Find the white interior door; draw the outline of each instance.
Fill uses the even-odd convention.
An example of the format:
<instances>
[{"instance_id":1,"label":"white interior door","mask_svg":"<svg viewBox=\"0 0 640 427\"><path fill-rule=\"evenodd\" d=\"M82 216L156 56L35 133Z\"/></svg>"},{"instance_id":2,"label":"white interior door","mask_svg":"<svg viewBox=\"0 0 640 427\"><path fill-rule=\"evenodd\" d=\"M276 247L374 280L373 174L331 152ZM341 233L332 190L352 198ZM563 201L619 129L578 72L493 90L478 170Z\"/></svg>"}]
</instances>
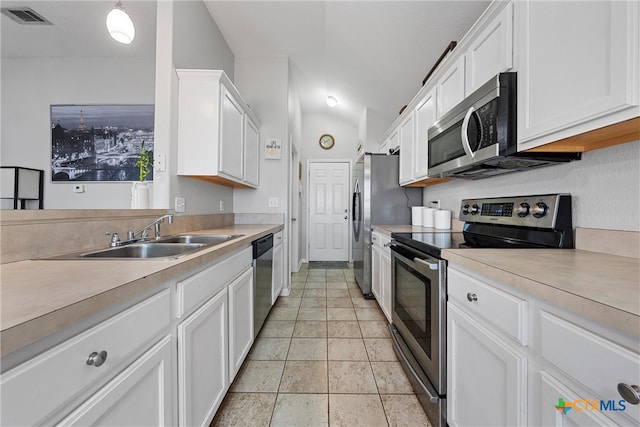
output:
<instances>
[{"instance_id":1,"label":"white interior door","mask_svg":"<svg viewBox=\"0 0 640 427\"><path fill-rule=\"evenodd\" d=\"M316 163L311 162L309 166L309 256L309 261L348 261L349 251L348 245L349 241L349 193L350 189L349 180L350 164L346 162L326 163L322 162Z\"/></svg>"}]
</instances>

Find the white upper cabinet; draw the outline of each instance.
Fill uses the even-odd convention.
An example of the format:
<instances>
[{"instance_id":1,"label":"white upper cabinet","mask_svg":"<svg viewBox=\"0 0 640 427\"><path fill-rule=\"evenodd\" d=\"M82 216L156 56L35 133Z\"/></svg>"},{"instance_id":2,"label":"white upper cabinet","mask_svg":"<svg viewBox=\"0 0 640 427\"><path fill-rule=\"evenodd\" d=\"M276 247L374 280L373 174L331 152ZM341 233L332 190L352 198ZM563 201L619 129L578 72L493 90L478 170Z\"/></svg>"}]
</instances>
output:
<instances>
[{"instance_id":1,"label":"white upper cabinet","mask_svg":"<svg viewBox=\"0 0 640 427\"><path fill-rule=\"evenodd\" d=\"M249 116L245 114L245 126L244 151L243 155L244 159L244 180L247 184L255 187L259 187L259 154L260 142L259 127L253 122Z\"/></svg>"},{"instance_id":2,"label":"white upper cabinet","mask_svg":"<svg viewBox=\"0 0 640 427\"><path fill-rule=\"evenodd\" d=\"M516 30L515 50L517 54L516 64L518 73L518 135L519 149L524 150L602 127L638 116L639 80L638 69L639 57L638 25L640 4L634 0L627 1L549 2L528 0L515 2Z\"/></svg>"},{"instance_id":3,"label":"white upper cabinet","mask_svg":"<svg viewBox=\"0 0 640 427\"><path fill-rule=\"evenodd\" d=\"M453 107L463 100L465 95L465 65L464 56L460 56L454 63L450 64L444 74L438 81L436 85L437 91L437 118L439 119Z\"/></svg>"},{"instance_id":4,"label":"white upper cabinet","mask_svg":"<svg viewBox=\"0 0 640 427\"><path fill-rule=\"evenodd\" d=\"M243 112L242 108L226 87L222 86L221 112L220 127L220 157L219 168L221 172L242 181L243 175Z\"/></svg>"},{"instance_id":5,"label":"white upper cabinet","mask_svg":"<svg viewBox=\"0 0 640 427\"><path fill-rule=\"evenodd\" d=\"M430 90L418 105L415 110L416 132L414 153L415 151L414 174L413 178L419 180L427 177L428 169L428 129L436 122L436 103L435 90Z\"/></svg>"},{"instance_id":6,"label":"white upper cabinet","mask_svg":"<svg viewBox=\"0 0 640 427\"><path fill-rule=\"evenodd\" d=\"M513 66L513 6L510 2L494 19L487 22L478 35L474 37L465 54L465 94L468 95L472 93L498 73L510 70Z\"/></svg>"},{"instance_id":7,"label":"white upper cabinet","mask_svg":"<svg viewBox=\"0 0 640 427\"><path fill-rule=\"evenodd\" d=\"M176 70L179 79L178 140L177 173L181 175L235 187L258 187L258 175L259 121L222 70Z\"/></svg>"},{"instance_id":8,"label":"white upper cabinet","mask_svg":"<svg viewBox=\"0 0 640 427\"><path fill-rule=\"evenodd\" d=\"M400 125L399 129L400 141L399 177L400 184L405 184L413 180L414 161L415 123L413 110L403 121Z\"/></svg>"}]
</instances>

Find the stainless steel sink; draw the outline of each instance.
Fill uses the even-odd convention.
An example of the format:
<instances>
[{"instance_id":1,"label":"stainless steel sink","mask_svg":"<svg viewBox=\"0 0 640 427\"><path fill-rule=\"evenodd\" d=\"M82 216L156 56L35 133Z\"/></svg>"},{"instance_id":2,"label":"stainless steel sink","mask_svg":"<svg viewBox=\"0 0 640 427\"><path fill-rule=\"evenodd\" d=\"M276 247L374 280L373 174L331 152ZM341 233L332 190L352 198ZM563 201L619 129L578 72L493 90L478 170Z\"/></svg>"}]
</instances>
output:
<instances>
[{"instance_id":1,"label":"stainless steel sink","mask_svg":"<svg viewBox=\"0 0 640 427\"><path fill-rule=\"evenodd\" d=\"M166 258L175 257L196 251L206 247L208 245L195 243L187 244L178 243L162 245L147 242L129 245L113 248L81 254L80 258L134 258L138 259L143 258Z\"/></svg>"},{"instance_id":2,"label":"stainless steel sink","mask_svg":"<svg viewBox=\"0 0 640 427\"><path fill-rule=\"evenodd\" d=\"M199 243L209 246L217 245L242 236L243 235L181 235L177 236L165 237L150 243Z\"/></svg>"},{"instance_id":3,"label":"stainless steel sink","mask_svg":"<svg viewBox=\"0 0 640 427\"><path fill-rule=\"evenodd\" d=\"M244 236L242 235L183 235L181 236L170 236L165 238L137 243L128 244L116 247L92 251L86 251L45 258L51 260L106 259L171 259L183 256L224 243L230 240Z\"/></svg>"}]
</instances>

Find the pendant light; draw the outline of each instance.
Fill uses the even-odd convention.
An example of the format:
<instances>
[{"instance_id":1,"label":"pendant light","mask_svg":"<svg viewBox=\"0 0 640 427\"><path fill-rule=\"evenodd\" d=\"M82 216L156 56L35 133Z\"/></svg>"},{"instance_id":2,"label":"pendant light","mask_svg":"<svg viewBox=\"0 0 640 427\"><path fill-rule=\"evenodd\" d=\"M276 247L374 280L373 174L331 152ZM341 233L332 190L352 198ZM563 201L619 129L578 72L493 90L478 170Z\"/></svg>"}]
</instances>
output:
<instances>
[{"instance_id":1,"label":"pendant light","mask_svg":"<svg viewBox=\"0 0 640 427\"><path fill-rule=\"evenodd\" d=\"M126 44L130 44L133 40L135 36L135 29L132 20L126 12L122 4L119 0L114 7L109 13L106 19L107 28L112 38L121 43Z\"/></svg>"}]
</instances>

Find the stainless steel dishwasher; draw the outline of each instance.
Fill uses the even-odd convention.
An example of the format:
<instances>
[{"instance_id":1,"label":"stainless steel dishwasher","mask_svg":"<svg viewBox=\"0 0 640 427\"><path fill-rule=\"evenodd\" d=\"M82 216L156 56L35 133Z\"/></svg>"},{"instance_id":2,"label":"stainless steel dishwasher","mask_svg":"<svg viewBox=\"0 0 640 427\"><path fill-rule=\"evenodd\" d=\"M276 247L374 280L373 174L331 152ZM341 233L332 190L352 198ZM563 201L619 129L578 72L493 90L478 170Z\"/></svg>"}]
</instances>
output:
<instances>
[{"instance_id":1,"label":"stainless steel dishwasher","mask_svg":"<svg viewBox=\"0 0 640 427\"><path fill-rule=\"evenodd\" d=\"M257 336L271 308L272 294L273 234L269 234L253 242L253 264L254 286L254 335Z\"/></svg>"}]
</instances>

